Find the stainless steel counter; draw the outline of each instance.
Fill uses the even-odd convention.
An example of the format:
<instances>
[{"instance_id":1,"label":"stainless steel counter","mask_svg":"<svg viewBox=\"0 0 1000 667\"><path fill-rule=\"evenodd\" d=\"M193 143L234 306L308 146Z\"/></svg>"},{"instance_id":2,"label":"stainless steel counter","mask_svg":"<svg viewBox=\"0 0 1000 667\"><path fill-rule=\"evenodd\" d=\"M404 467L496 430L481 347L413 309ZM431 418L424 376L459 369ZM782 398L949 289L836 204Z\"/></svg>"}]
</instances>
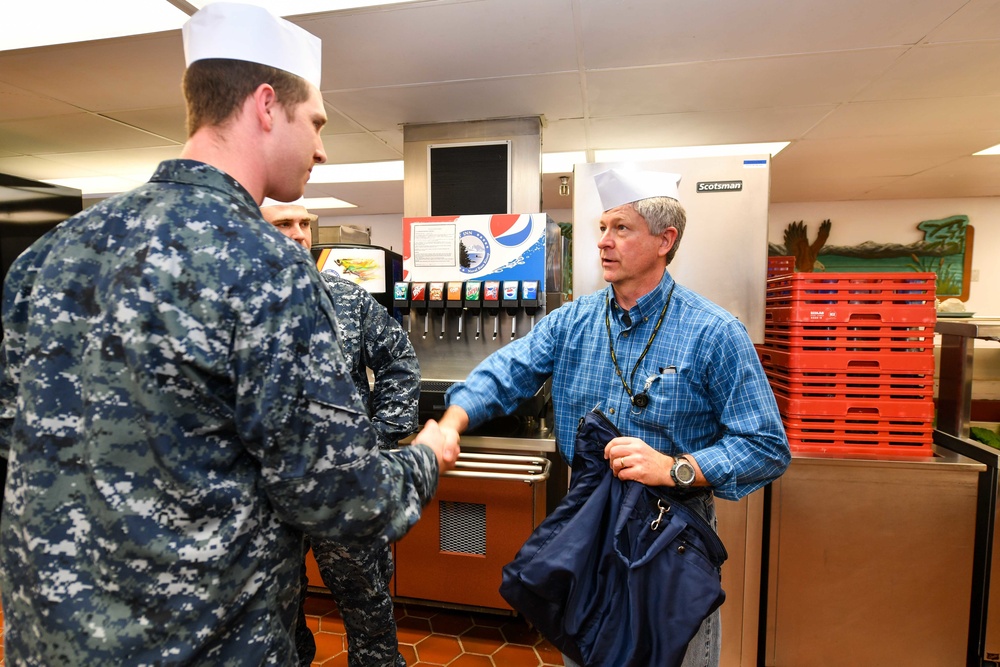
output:
<instances>
[{"instance_id":1,"label":"stainless steel counter","mask_svg":"<svg viewBox=\"0 0 1000 667\"><path fill-rule=\"evenodd\" d=\"M968 319L938 319L934 331L941 335L939 385L937 405L938 410L937 427L944 432L961 437L968 437L970 428L973 368L976 339L1000 341L1000 318L972 318Z\"/></svg>"},{"instance_id":2,"label":"stainless steel counter","mask_svg":"<svg viewBox=\"0 0 1000 667\"><path fill-rule=\"evenodd\" d=\"M772 667L841 667L845 665L898 665L936 667L960 667L966 665L975 542L978 479L984 464L936 446L933 458L865 460L833 457L795 456L787 472L771 486L765 637L762 664Z\"/></svg>"},{"instance_id":3,"label":"stainless steel counter","mask_svg":"<svg viewBox=\"0 0 1000 667\"><path fill-rule=\"evenodd\" d=\"M1000 452L970 439L973 366L976 340L1000 341L1000 318L939 319L934 330L941 336L937 429L933 435L938 446L968 456L983 464L985 469L979 475L976 512L975 538L968 638L967 665L978 667L986 660L1000 662L1000 544L1000 531L996 526L1000 488Z\"/></svg>"}]
</instances>

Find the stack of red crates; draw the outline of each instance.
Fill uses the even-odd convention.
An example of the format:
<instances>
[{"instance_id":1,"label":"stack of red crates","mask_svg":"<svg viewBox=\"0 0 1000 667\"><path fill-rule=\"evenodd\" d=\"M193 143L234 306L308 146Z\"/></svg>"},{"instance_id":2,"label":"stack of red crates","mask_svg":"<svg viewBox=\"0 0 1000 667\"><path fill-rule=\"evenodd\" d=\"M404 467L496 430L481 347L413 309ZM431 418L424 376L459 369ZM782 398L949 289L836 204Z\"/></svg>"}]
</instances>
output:
<instances>
[{"instance_id":1,"label":"stack of red crates","mask_svg":"<svg viewBox=\"0 0 1000 667\"><path fill-rule=\"evenodd\" d=\"M935 273L793 273L771 277L767 281L765 341L757 350L775 395L792 451L834 453L868 456L903 455L930 456L932 452L935 297Z\"/></svg>"}]
</instances>

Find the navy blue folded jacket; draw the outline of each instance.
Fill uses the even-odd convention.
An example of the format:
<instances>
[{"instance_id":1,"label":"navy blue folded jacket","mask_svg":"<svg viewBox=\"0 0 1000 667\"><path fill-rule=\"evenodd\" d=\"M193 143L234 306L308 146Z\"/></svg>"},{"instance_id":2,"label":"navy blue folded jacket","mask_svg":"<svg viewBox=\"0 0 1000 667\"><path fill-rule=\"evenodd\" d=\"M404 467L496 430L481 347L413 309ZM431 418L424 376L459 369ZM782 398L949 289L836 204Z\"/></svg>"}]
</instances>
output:
<instances>
[{"instance_id":1,"label":"navy blue folded jacket","mask_svg":"<svg viewBox=\"0 0 1000 667\"><path fill-rule=\"evenodd\" d=\"M728 554L711 525L683 504L683 497L673 490L617 480L602 455L606 442L622 434L600 411L594 410L579 421L569 494L550 515L543 520L503 572L500 593L504 599L558 649L585 667L668 667L681 664L687 647L703 620L724 602L720 569Z\"/></svg>"}]
</instances>

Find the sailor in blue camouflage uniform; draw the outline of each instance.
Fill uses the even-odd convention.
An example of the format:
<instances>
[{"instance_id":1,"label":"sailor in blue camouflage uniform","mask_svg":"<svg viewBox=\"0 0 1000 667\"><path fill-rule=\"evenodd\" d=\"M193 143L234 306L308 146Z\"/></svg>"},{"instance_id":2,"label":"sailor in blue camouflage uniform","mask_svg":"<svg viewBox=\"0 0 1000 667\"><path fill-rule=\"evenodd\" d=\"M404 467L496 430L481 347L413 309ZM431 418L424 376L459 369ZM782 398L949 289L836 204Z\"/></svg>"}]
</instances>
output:
<instances>
[{"instance_id":1,"label":"sailor in blue camouflage uniform","mask_svg":"<svg viewBox=\"0 0 1000 667\"><path fill-rule=\"evenodd\" d=\"M350 366L352 378L371 419L381 448L390 449L417 429L420 374L416 355L404 331L368 291L353 283L324 271L323 277L335 307L344 356ZM350 549L332 540L314 539L310 543L323 581L335 598L347 631L349 667L406 667L405 659L399 653L390 584L394 569L390 546L386 545L365 549ZM318 217L299 204L262 206L262 216L282 233L308 251L312 242L312 225ZM303 577L303 599L296 636L300 667L307 667L315 656L315 640L305 622L304 603L309 581ZM367 369L371 370L373 384L370 389Z\"/></svg>"},{"instance_id":2,"label":"sailor in blue camouflage uniform","mask_svg":"<svg viewBox=\"0 0 1000 667\"><path fill-rule=\"evenodd\" d=\"M393 453L381 451L340 349L334 307L312 260L261 218L258 205L267 196L286 202L301 197L311 166L326 160L319 132L327 120L319 90L319 43L315 37L257 7L215 2L195 14L184 27L189 135L180 159L163 162L147 185L93 206L45 235L13 264L3 289L3 348L0 357L0 451L10 463L0 530L0 586L4 616L4 659L13 666L126 665L295 666L294 637L304 533L355 547L389 543L405 534L458 454L457 435L429 422L410 446Z\"/></svg>"}]
</instances>

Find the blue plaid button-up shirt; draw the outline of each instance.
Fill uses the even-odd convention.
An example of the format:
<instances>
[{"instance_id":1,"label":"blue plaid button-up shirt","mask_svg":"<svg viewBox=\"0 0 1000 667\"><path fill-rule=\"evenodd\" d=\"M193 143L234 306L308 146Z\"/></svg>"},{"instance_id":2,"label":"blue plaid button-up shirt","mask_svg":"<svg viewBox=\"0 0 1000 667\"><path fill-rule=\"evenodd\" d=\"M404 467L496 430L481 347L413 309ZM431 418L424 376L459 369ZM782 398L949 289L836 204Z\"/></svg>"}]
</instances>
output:
<instances>
[{"instance_id":1,"label":"blue plaid button-up shirt","mask_svg":"<svg viewBox=\"0 0 1000 667\"><path fill-rule=\"evenodd\" d=\"M465 382L449 389L447 401L465 408L472 428L493 417L511 412L551 377L555 419L555 437L562 456L572 463L576 424L591 408L600 407L625 435L640 438L655 449L669 455L691 453L719 497L736 501L778 477L790 463L789 449L774 397L744 326L730 313L679 284L666 271L658 287L640 299L627 314L616 305L611 287L562 306L540 320L530 334L499 349L473 370ZM645 389L650 401L644 409L634 407L613 366L605 317L609 323L618 365L635 395ZM660 328L647 354L636 367L668 297L670 301Z\"/></svg>"}]
</instances>

